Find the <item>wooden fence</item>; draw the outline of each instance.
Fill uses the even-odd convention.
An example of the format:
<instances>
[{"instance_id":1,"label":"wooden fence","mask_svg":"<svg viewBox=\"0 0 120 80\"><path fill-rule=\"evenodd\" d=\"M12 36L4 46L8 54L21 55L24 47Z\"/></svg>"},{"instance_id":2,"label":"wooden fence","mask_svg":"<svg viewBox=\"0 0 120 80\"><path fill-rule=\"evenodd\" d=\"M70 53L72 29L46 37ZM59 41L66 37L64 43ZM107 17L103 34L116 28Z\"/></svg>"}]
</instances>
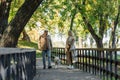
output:
<instances>
[{"instance_id":1,"label":"wooden fence","mask_svg":"<svg viewBox=\"0 0 120 80\"><path fill-rule=\"evenodd\" d=\"M95 75L99 75L102 80L120 80L120 49L104 49L88 48L80 48L76 49L76 54L77 54L76 58L77 58L76 62L74 64L75 68L81 69L82 70L86 72L88 72ZM52 56L57 56L62 60L60 61L64 64L66 64L66 58L65 49L63 48L54 48L52 52Z\"/></svg>"},{"instance_id":2,"label":"wooden fence","mask_svg":"<svg viewBox=\"0 0 120 80\"><path fill-rule=\"evenodd\" d=\"M11 48L0 48L0 80L33 80L34 75L35 77L36 71L36 52L35 50L27 49Z\"/></svg>"}]
</instances>

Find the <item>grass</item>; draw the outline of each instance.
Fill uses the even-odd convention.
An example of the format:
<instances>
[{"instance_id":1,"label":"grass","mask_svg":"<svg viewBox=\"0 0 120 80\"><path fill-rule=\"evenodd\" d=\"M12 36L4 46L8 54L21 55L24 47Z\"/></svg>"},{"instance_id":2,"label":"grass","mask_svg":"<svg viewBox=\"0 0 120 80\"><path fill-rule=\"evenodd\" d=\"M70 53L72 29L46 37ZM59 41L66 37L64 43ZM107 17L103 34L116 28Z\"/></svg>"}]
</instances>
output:
<instances>
[{"instance_id":1,"label":"grass","mask_svg":"<svg viewBox=\"0 0 120 80\"><path fill-rule=\"evenodd\" d=\"M22 41L21 39L18 43L18 47L21 48L26 48L35 49L36 51L36 58L40 58L41 56L41 52L42 51L38 50L38 44L34 42Z\"/></svg>"}]
</instances>

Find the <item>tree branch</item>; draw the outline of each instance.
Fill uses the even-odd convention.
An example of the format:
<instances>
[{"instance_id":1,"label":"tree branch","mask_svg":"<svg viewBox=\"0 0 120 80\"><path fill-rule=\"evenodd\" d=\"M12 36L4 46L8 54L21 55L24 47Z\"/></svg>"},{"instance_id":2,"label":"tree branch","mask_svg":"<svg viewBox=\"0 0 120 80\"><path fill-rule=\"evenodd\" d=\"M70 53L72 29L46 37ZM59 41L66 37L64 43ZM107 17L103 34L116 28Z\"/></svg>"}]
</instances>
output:
<instances>
[{"instance_id":1,"label":"tree branch","mask_svg":"<svg viewBox=\"0 0 120 80\"><path fill-rule=\"evenodd\" d=\"M0 46L5 47L16 47L18 40L18 39L20 35L20 34L31 17L34 12L43 0L25 0L25 1L21 7L19 9L15 16L15 17L10 23L8 27L5 31L2 37L2 39L0 43Z\"/></svg>"}]
</instances>

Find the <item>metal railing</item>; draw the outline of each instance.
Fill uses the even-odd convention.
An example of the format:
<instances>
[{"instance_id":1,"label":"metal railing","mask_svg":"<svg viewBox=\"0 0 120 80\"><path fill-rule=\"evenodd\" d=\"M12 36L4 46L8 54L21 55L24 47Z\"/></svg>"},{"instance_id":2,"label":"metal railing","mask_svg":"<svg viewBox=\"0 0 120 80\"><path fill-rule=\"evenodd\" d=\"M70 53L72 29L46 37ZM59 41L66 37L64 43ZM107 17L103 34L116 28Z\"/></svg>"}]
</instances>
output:
<instances>
[{"instance_id":1,"label":"metal railing","mask_svg":"<svg viewBox=\"0 0 120 80\"><path fill-rule=\"evenodd\" d=\"M102 80L120 80L120 49L104 49L88 48L80 48L76 49L76 54L77 54L76 58L77 58L76 62L74 64L75 68L81 69L82 70L86 72L88 72L95 75L99 75ZM54 56L58 56L61 60L63 64L66 64L66 58L65 49L63 48L54 48L52 51L52 55Z\"/></svg>"},{"instance_id":2,"label":"metal railing","mask_svg":"<svg viewBox=\"0 0 120 80\"><path fill-rule=\"evenodd\" d=\"M36 71L36 51L31 49L27 49L13 48L0 48L0 80L33 80L34 75L35 77Z\"/></svg>"}]
</instances>

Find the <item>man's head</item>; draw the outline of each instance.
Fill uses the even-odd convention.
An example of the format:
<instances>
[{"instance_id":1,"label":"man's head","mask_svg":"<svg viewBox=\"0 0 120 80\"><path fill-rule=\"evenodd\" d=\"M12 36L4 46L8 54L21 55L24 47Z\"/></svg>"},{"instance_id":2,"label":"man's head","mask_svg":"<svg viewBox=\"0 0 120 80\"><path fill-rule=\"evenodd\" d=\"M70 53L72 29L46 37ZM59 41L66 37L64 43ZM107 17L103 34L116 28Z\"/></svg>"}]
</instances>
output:
<instances>
[{"instance_id":1,"label":"man's head","mask_svg":"<svg viewBox=\"0 0 120 80\"><path fill-rule=\"evenodd\" d=\"M48 35L48 30L44 30L44 34L47 35Z\"/></svg>"}]
</instances>

